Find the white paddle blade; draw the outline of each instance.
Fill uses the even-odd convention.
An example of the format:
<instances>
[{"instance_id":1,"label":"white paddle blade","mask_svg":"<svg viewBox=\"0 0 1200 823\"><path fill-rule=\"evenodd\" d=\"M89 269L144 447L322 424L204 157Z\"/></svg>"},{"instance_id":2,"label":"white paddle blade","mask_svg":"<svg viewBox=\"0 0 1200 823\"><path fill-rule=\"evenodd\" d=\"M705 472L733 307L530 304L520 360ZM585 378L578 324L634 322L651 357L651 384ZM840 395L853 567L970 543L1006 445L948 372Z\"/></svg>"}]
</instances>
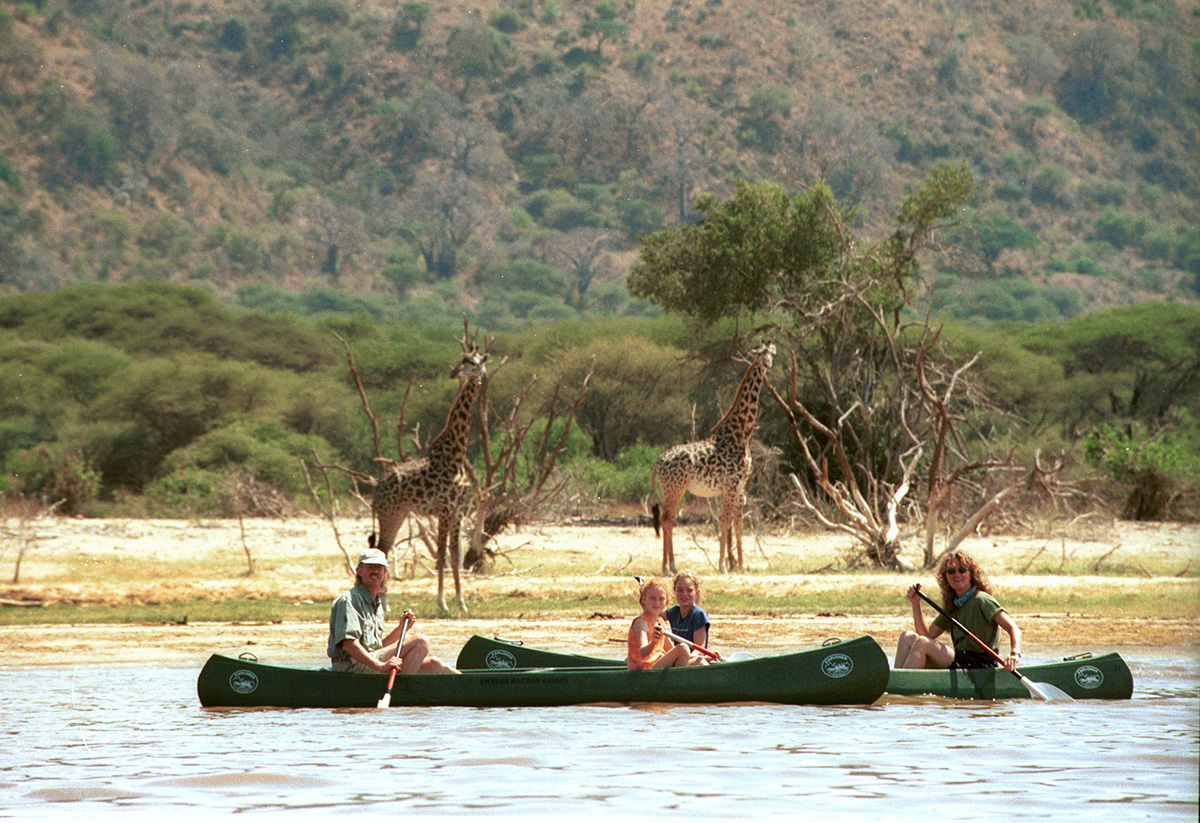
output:
<instances>
[{"instance_id":1,"label":"white paddle blade","mask_svg":"<svg viewBox=\"0 0 1200 823\"><path fill-rule=\"evenodd\" d=\"M379 701L376 708L389 708L391 695L386 693Z\"/></svg>"},{"instance_id":2,"label":"white paddle blade","mask_svg":"<svg viewBox=\"0 0 1200 823\"><path fill-rule=\"evenodd\" d=\"M1036 683L1023 676L1020 678L1023 685L1030 691L1032 695L1046 701L1074 702L1072 697L1058 688L1048 683Z\"/></svg>"}]
</instances>

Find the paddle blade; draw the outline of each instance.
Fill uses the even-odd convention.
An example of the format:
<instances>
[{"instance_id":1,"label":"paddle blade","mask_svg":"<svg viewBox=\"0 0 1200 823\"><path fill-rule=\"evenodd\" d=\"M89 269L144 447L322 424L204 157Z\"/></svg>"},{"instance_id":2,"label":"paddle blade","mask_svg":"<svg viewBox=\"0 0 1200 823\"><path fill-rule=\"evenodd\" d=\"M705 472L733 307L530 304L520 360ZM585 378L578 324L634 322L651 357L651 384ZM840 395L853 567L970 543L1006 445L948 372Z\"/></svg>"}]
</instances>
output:
<instances>
[{"instance_id":1,"label":"paddle blade","mask_svg":"<svg viewBox=\"0 0 1200 823\"><path fill-rule=\"evenodd\" d=\"M1047 701L1056 702L1075 702L1072 697L1058 688L1048 683L1036 683L1023 676L1019 676L1022 683L1030 692L1032 696Z\"/></svg>"},{"instance_id":2,"label":"paddle blade","mask_svg":"<svg viewBox=\"0 0 1200 823\"><path fill-rule=\"evenodd\" d=\"M377 708L386 708L390 707L391 697L397 670L393 668L390 673L387 687L385 693L378 702Z\"/></svg>"}]
</instances>

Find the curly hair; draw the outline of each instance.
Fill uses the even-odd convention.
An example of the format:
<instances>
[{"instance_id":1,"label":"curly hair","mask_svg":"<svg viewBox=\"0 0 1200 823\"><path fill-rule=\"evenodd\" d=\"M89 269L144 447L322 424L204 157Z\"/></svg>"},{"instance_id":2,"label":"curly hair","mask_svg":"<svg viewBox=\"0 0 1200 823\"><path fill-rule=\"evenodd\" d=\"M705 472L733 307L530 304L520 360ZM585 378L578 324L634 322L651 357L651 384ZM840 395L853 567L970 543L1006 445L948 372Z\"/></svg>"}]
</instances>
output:
<instances>
[{"instance_id":1,"label":"curly hair","mask_svg":"<svg viewBox=\"0 0 1200 823\"><path fill-rule=\"evenodd\" d=\"M978 591L991 594L991 588L986 574L974 558L966 552L956 550L944 556L937 566L937 579L941 593L944 609L951 613L955 610L954 603L956 595L946 577L947 566L954 565L967 568L970 574L970 585L976 587Z\"/></svg>"}]
</instances>

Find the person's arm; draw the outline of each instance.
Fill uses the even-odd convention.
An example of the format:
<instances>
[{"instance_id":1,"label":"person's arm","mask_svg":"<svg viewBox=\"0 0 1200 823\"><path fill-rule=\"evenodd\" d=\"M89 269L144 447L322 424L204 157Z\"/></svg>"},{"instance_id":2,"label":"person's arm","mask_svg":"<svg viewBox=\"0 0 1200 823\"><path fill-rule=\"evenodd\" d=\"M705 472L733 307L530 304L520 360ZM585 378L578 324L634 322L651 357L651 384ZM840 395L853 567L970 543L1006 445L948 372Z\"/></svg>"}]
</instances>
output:
<instances>
[{"instance_id":1,"label":"person's arm","mask_svg":"<svg viewBox=\"0 0 1200 823\"><path fill-rule=\"evenodd\" d=\"M400 659L390 655L387 660L382 662L368 651L357 638L347 638L341 641L341 647L351 659L363 665L381 672L386 671L390 668L400 668Z\"/></svg>"},{"instance_id":2,"label":"person's arm","mask_svg":"<svg viewBox=\"0 0 1200 823\"><path fill-rule=\"evenodd\" d=\"M993 619L996 626L1008 634L1010 639L1010 653L1004 663L1004 669L1011 672L1019 665L1022 648L1022 632L1006 611L1000 610Z\"/></svg>"},{"instance_id":3,"label":"person's arm","mask_svg":"<svg viewBox=\"0 0 1200 823\"><path fill-rule=\"evenodd\" d=\"M708 627L701 627L696 629L692 633L692 641L694 645L707 648L708 644Z\"/></svg>"},{"instance_id":4,"label":"person's arm","mask_svg":"<svg viewBox=\"0 0 1200 823\"><path fill-rule=\"evenodd\" d=\"M914 628L918 635L932 639L938 637L943 633L943 629L935 623L927 625L923 617L920 598L915 587L910 587L906 593L906 597L912 605Z\"/></svg>"},{"instance_id":5,"label":"person's arm","mask_svg":"<svg viewBox=\"0 0 1200 823\"><path fill-rule=\"evenodd\" d=\"M639 655L645 660L653 651L656 643L662 632L661 627L657 622L651 629L643 618L638 618L630 630L636 632L636 639Z\"/></svg>"},{"instance_id":6,"label":"person's arm","mask_svg":"<svg viewBox=\"0 0 1200 823\"><path fill-rule=\"evenodd\" d=\"M401 650L398 646L398 641L407 620L407 627L410 629L415 622L415 615L410 608L403 614L396 628L384 638L380 652L380 658L386 660L388 657L400 655ZM390 648L393 644L397 644L395 649Z\"/></svg>"}]
</instances>

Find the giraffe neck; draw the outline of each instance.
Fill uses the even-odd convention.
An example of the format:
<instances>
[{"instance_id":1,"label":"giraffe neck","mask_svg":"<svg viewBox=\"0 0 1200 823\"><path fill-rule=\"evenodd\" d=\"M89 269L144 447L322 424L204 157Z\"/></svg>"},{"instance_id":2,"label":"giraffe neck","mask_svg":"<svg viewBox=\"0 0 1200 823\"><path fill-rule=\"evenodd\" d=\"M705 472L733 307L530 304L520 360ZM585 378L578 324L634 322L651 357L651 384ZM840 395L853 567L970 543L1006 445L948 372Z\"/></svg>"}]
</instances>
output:
<instances>
[{"instance_id":1,"label":"giraffe neck","mask_svg":"<svg viewBox=\"0 0 1200 823\"><path fill-rule=\"evenodd\" d=\"M765 360L760 359L751 364L743 378L733 402L724 416L712 429L712 435L719 438L723 436L743 445L749 442L755 428L760 392L765 382L768 366Z\"/></svg>"},{"instance_id":2,"label":"giraffe neck","mask_svg":"<svg viewBox=\"0 0 1200 823\"><path fill-rule=\"evenodd\" d=\"M481 384L481 377L477 375L468 378L462 386L449 412L446 423L441 431L430 443L426 453L431 462L461 462L465 457L470 428L470 413Z\"/></svg>"}]
</instances>

